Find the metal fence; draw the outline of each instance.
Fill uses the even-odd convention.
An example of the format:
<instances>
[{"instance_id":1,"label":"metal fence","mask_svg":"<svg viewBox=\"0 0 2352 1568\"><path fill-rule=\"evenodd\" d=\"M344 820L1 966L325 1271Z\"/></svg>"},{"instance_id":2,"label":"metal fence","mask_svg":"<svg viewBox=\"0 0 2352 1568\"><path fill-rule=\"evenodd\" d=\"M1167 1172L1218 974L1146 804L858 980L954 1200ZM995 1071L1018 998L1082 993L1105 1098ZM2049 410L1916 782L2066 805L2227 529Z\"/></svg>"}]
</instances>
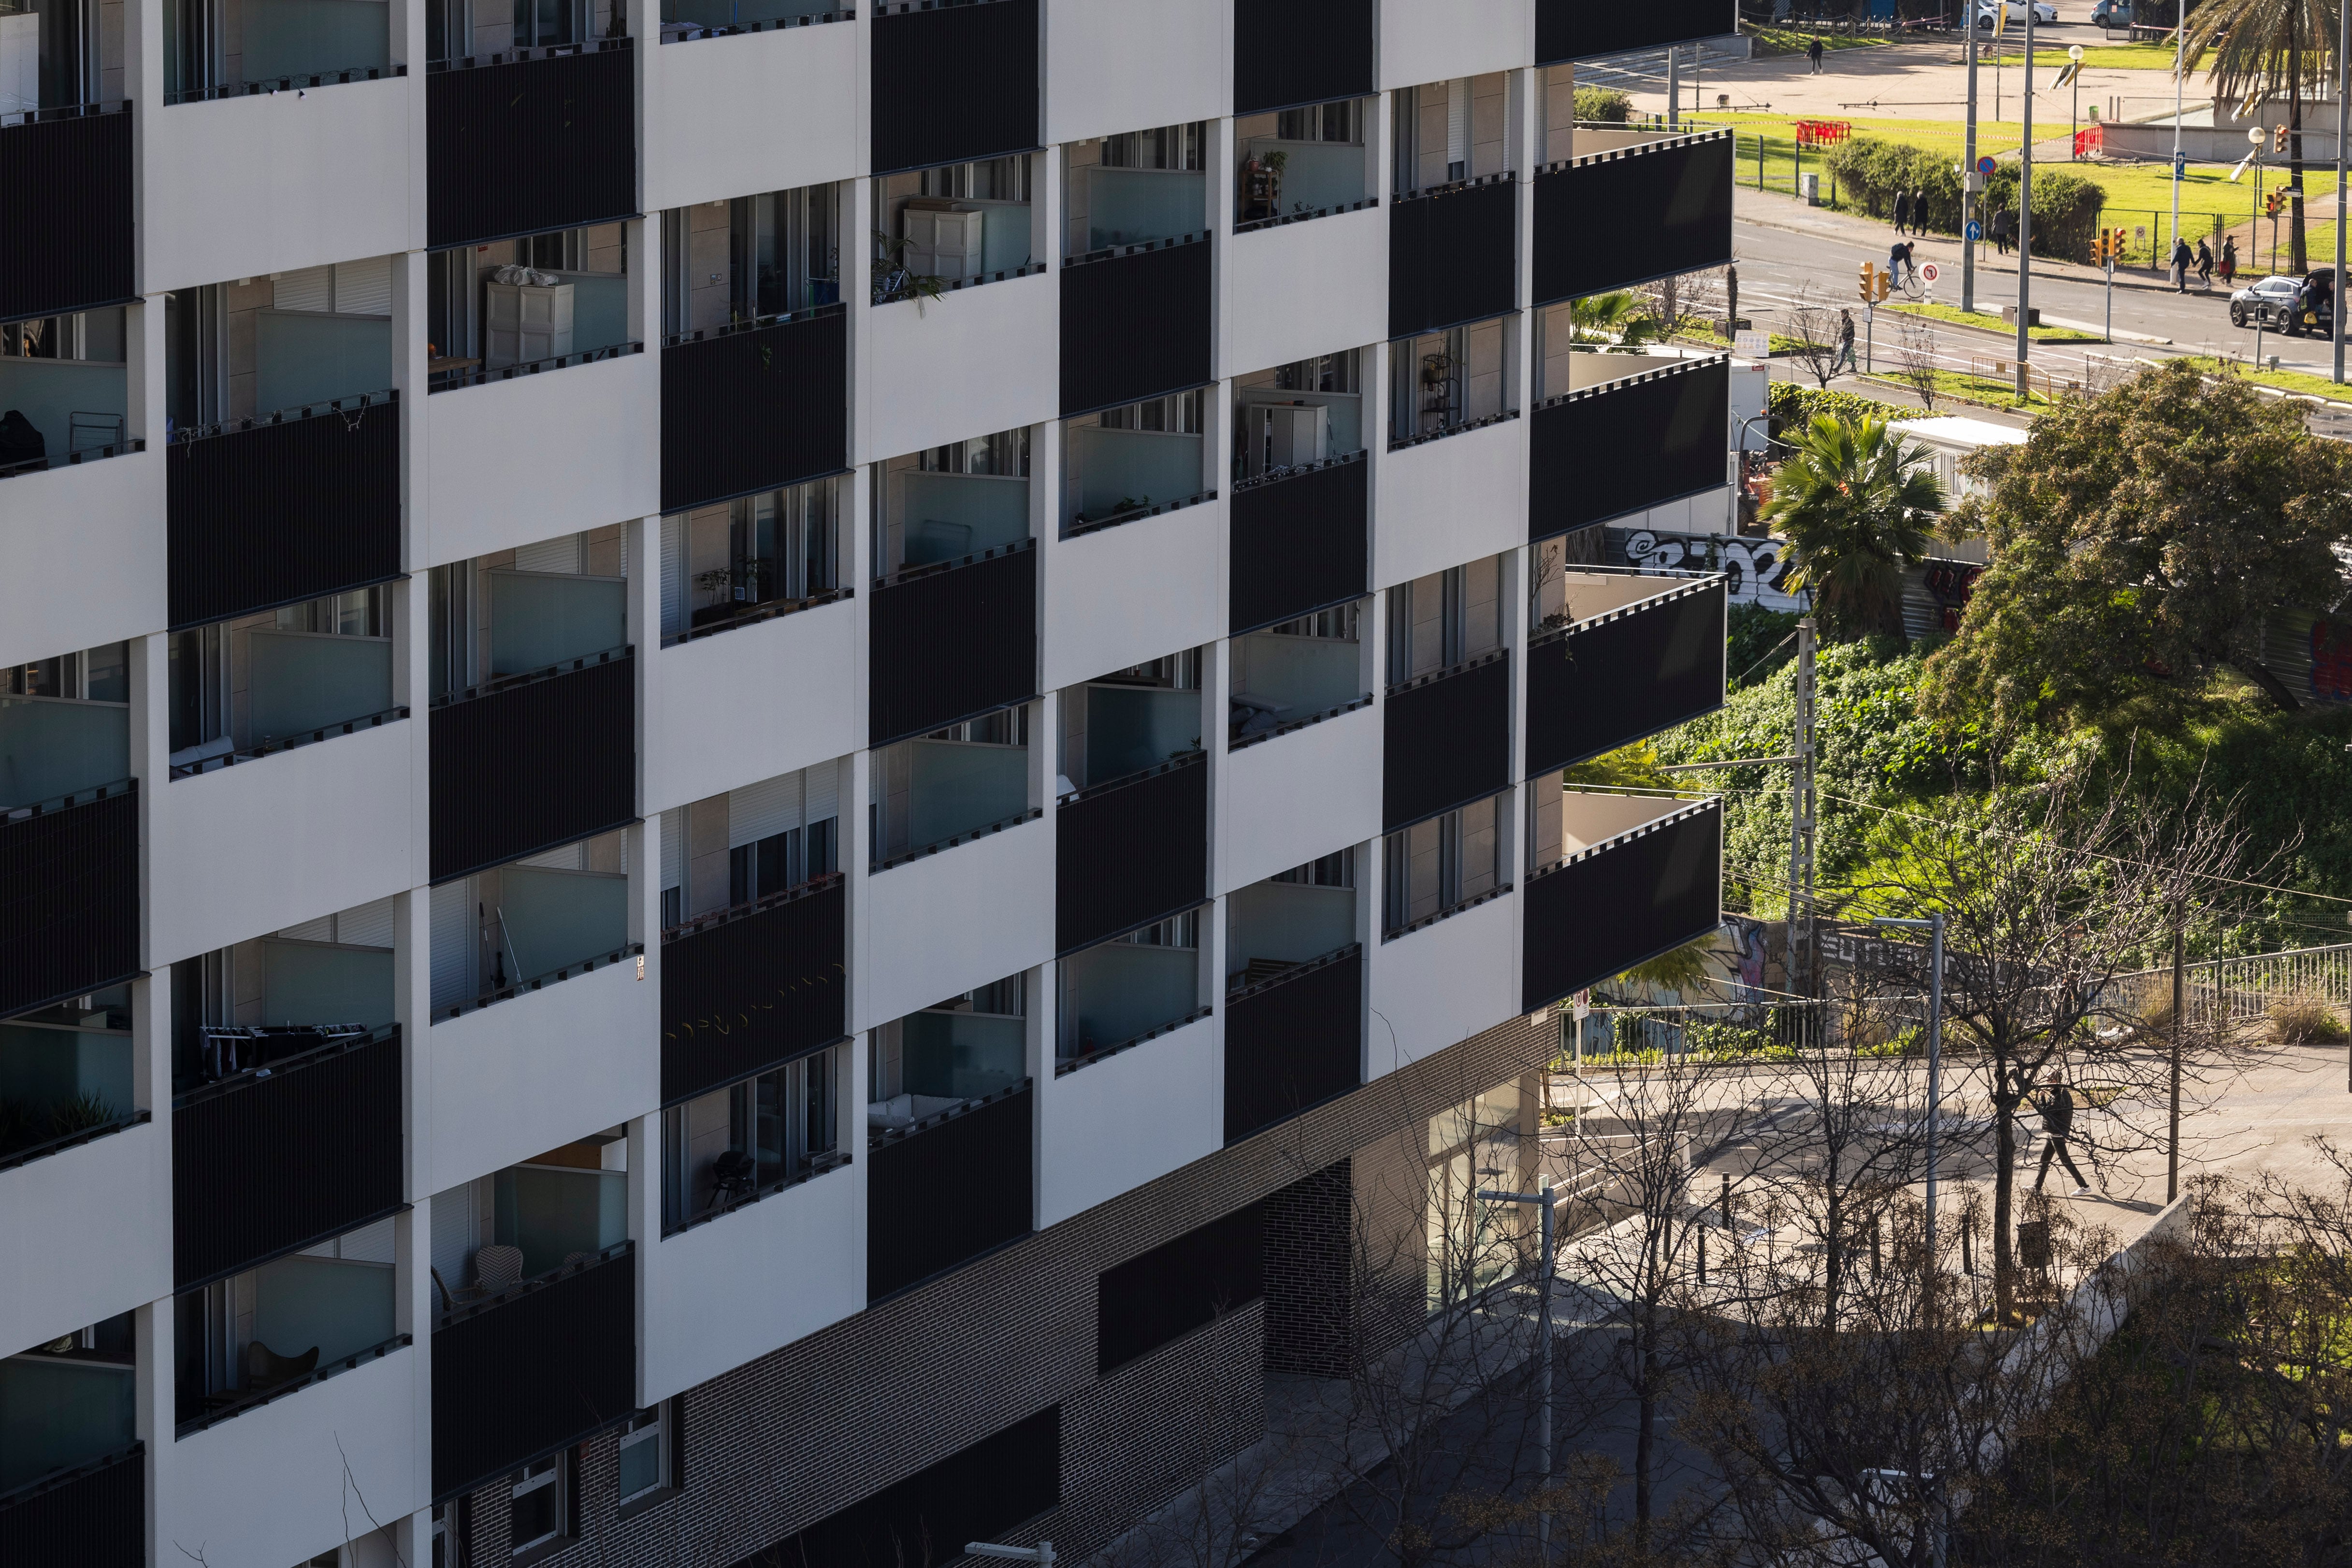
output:
<instances>
[{"instance_id":1,"label":"metal fence","mask_svg":"<svg viewBox=\"0 0 2352 1568\"><path fill-rule=\"evenodd\" d=\"M2307 998L2339 1007L2352 1000L2352 943L2188 964L2183 968L2184 1012L2191 1028L2216 1028L2265 1019L2276 1002ZM2172 970L2168 967L2119 975L2112 983L2105 1005L2119 1012L2143 1017L2158 1015L2171 1006Z\"/></svg>"}]
</instances>

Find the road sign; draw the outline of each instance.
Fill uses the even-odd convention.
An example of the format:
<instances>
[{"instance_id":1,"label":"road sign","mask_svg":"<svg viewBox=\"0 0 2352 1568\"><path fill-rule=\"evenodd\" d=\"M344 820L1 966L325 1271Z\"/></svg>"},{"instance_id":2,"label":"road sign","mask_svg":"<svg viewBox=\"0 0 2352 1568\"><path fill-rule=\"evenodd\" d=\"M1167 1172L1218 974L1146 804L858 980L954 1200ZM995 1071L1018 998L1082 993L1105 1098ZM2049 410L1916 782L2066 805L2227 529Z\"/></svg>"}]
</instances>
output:
<instances>
[{"instance_id":1,"label":"road sign","mask_svg":"<svg viewBox=\"0 0 2352 1568\"><path fill-rule=\"evenodd\" d=\"M1930 262L1922 265L1920 271L1923 280L1929 284L1935 283L1940 275L1937 264Z\"/></svg>"},{"instance_id":2,"label":"road sign","mask_svg":"<svg viewBox=\"0 0 2352 1568\"><path fill-rule=\"evenodd\" d=\"M2135 240L2145 240L2147 235L2147 230L2146 225L2135 225L2134 232Z\"/></svg>"},{"instance_id":3,"label":"road sign","mask_svg":"<svg viewBox=\"0 0 2352 1568\"><path fill-rule=\"evenodd\" d=\"M1977 167L1979 172L1989 177L1996 172L1997 166L1995 159L1989 155L1979 158Z\"/></svg>"},{"instance_id":4,"label":"road sign","mask_svg":"<svg viewBox=\"0 0 2352 1568\"><path fill-rule=\"evenodd\" d=\"M1966 238L1970 241L1980 241L1983 236L1982 224L1972 220L1966 226Z\"/></svg>"}]
</instances>

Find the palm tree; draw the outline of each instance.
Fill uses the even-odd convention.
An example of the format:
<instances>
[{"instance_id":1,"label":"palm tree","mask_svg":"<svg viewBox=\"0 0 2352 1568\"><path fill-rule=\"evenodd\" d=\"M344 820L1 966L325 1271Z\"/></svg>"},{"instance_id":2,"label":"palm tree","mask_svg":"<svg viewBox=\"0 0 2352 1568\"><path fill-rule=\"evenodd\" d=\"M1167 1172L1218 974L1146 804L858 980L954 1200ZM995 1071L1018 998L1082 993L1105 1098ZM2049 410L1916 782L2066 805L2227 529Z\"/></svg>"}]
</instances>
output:
<instances>
[{"instance_id":1,"label":"palm tree","mask_svg":"<svg viewBox=\"0 0 2352 1568\"><path fill-rule=\"evenodd\" d=\"M2330 0L2207 0L2188 23L2180 57L2184 72L2213 57L2208 75L2219 96L2238 102L2241 116L2257 111L2261 104L2284 91L2288 100L2289 152L2292 184L2300 191L2305 172L2300 116L2305 89L2317 86L2334 73L2332 57L2338 28L2337 13ZM2291 270L2298 277L2307 270L2304 204L2290 202Z\"/></svg>"},{"instance_id":2,"label":"palm tree","mask_svg":"<svg viewBox=\"0 0 2352 1568\"><path fill-rule=\"evenodd\" d=\"M1854 422L1818 413L1792 444L1793 454L1775 471L1772 497L1762 514L1788 541L1794 570L1786 581L1808 591L1827 635L1850 638L1882 632L1903 637L1901 571L1923 558L1929 545L1928 519L1945 506L1945 496L1925 449L1903 441L1884 420L1865 416Z\"/></svg>"},{"instance_id":3,"label":"palm tree","mask_svg":"<svg viewBox=\"0 0 2352 1568\"><path fill-rule=\"evenodd\" d=\"M1663 336L1661 322L1646 312L1647 300L1629 289L1574 299L1570 308L1571 342L1612 340L1623 349L1638 348Z\"/></svg>"}]
</instances>

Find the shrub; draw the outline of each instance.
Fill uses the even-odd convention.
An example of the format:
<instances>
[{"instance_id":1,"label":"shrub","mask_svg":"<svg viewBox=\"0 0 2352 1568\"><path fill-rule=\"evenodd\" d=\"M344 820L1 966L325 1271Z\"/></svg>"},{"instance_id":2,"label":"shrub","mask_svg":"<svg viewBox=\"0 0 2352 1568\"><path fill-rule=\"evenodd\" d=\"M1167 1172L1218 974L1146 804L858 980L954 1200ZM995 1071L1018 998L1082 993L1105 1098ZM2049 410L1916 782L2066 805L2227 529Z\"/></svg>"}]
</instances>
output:
<instances>
[{"instance_id":1,"label":"shrub","mask_svg":"<svg viewBox=\"0 0 2352 1568\"><path fill-rule=\"evenodd\" d=\"M1633 110L1632 100L1626 93L1615 89L1579 87L1574 90L1574 115L1577 120L1623 124L1630 120Z\"/></svg>"},{"instance_id":2,"label":"shrub","mask_svg":"<svg viewBox=\"0 0 2352 1568\"><path fill-rule=\"evenodd\" d=\"M1918 411L1843 391L1806 386L1791 382L1772 382L1768 388L1769 431L1777 438L1790 428L1807 423L1815 414L1825 413L1852 421L1866 416L1884 419L1917 417Z\"/></svg>"},{"instance_id":3,"label":"shrub","mask_svg":"<svg viewBox=\"0 0 2352 1568\"><path fill-rule=\"evenodd\" d=\"M2321 1044L2344 1042L2352 1033L2339 1009L2333 1004L2313 997L2299 997L2274 1002L2269 1011L2273 1041L2282 1044Z\"/></svg>"},{"instance_id":4,"label":"shrub","mask_svg":"<svg viewBox=\"0 0 2352 1568\"><path fill-rule=\"evenodd\" d=\"M64 1137L106 1126L118 1119L118 1113L96 1093L83 1093L57 1103L50 1108L49 1120L52 1137Z\"/></svg>"},{"instance_id":5,"label":"shrub","mask_svg":"<svg viewBox=\"0 0 2352 1568\"><path fill-rule=\"evenodd\" d=\"M1962 191L1950 153L1858 135L1832 148L1826 162L1842 194L1874 217L1890 215L1897 191L1925 193L1926 222L1938 231L1958 234L1961 224ZM2034 253L2086 261L2105 195L2096 184L2072 175L2042 170L2034 180L2032 244ZM2019 173L2014 165L2003 165L1989 180L1982 211L2016 207Z\"/></svg>"}]
</instances>

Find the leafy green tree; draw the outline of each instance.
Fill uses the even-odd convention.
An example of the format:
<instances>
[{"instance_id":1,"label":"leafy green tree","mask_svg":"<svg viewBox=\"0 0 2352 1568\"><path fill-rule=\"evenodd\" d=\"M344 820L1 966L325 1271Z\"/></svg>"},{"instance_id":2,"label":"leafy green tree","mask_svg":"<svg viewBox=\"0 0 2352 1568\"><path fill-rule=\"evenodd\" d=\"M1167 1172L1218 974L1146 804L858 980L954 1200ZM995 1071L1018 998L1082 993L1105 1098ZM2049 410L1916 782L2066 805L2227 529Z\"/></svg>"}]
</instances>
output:
<instances>
[{"instance_id":1,"label":"leafy green tree","mask_svg":"<svg viewBox=\"0 0 2352 1568\"><path fill-rule=\"evenodd\" d=\"M1816 618L1828 636L1843 640L1880 632L1903 638L1901 572L1927 554L1932 518L1943 509L1945 497L1925 449L1903 440L1884 419L1819 414L1796 437L1793 453L1775 474L1772 497L1762 512L1772 531L1787 538L1793 567L1788 584L1810 592Z\"/></svg>"},{"instance_id":2,"label":"leafy green tree","mask_svg":"<svg viewBox=\"0 0 2352 1568\"><path fill-rule=\"evenodd\" d=\"M2265 618L2287 608L2326 609L2344 597L2347 578L2334 547L2352 538L2352 447L2311 436L2299 406L2258 399L2250 387L2229 380L2207 386L2189 365L2153 366L2097 399L2068 400L2037 421L2026 444L1987 449L1969 461L1990 488L1956 509L1948 524L1953 537L1983 534L1991 552L1955 641L1930 661L1927 709L1946 721L1979 722L2004 735L2027 723L2063 718L2095 727L2118 721L2137 698L2190 700L2224 667L2243 674L2282 711L2299 705L2262 657Z\"/></svg>"}]
</instances>

